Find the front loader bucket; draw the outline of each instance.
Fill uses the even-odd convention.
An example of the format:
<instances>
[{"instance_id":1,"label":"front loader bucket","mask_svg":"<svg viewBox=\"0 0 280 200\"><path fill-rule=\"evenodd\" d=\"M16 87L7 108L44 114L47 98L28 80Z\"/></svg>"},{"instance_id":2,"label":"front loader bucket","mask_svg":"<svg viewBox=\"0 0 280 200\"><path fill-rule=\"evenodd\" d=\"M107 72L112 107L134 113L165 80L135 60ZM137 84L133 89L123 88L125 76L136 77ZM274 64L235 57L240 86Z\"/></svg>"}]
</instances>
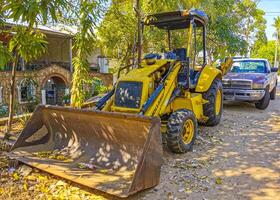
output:
<instances>
[{"instance_id":1,"label":"front loader bucket","mask_svg":"<svg viewBox=\"0 0 280 200\"><path fill-rule=\"evenodd\" d=\"M103 112L88 110L40 105L36 109L32 117L20 135L9 154L10 157L47 172L88 187L121 197L126 197L141 190L155 186L159 183L160 169L163 157L162 152L162 143L160 131L160 119L135 115Z\"/></svg>"}]
</instances>

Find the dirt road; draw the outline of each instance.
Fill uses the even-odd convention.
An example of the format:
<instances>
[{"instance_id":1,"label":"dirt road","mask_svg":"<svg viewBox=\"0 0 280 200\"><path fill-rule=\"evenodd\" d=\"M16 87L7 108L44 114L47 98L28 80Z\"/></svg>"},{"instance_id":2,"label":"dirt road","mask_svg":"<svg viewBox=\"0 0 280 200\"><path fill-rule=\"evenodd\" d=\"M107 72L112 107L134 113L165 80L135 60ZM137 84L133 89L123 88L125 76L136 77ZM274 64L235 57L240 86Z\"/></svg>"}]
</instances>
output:
<instances>
[{"instance_id":1,"label":"dirt road","mask_svg":"<svg viewBox=\"0 0 280 200\"><path fill-rule=\"evenodd\" d=\"M169 199L182 199L203 200L230 199L234 200L238 199L263 200L280 200L280 87L279 89L277 100L272 101L268 109L264 111L256 110L253 104L243 103L226 103L224 107L224 112L222 123L216 127L200 127L200 134L193 151L182 155L175 155L165 150L164 164L162 168L160 184L154 188L140 193L130 198L131 200L142 199L150 199L154 200ZM25 178L18 177L14 174L9 178L0 178L0 199L80 199L112 199L112 197L87 190L71 183L62 181L45 173L34 170ZM2 172L7 171L4 160L2 162Z\"/></svg>"},{"instance_id":2,"label":"dirt road","mask_svg":"<svg viewBox=\"0 0 280 200\"><path fill-rule=\"evenodd\" d=\"M223 119L221 124L214 128L202 127L199 139L192 152L182 155L175 155L165 152L165 161L162 168L160 184L154 189L138 195L135 199L166 199L171 198L176 199L207 199L211 200L222 199L227 199L276 200L280 200L280 89L279 87L277 100L272 101L268 109L264 111L257 110L253 104L225 102Z\"/></svg>"}]
</instances>

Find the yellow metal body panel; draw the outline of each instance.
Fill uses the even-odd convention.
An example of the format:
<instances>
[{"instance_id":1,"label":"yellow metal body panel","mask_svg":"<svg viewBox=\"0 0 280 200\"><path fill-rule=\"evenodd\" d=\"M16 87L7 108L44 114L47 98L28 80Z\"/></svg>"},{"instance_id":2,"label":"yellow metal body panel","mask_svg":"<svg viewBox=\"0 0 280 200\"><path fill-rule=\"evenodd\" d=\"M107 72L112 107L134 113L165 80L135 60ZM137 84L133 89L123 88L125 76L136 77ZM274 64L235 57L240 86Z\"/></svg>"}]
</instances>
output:
<instances>
[{"instance_id":1,"label":"yellow metal body panel","mask_svg":"<svg viewBox=\"0 0 280 200\"><path fill-rule=\"evenodd\" d=\"M192 38L191 40L193 31L193 26L191 23L190 25L187 37L188 37L187 53L187 57L191 57L191 53L192 49L191 50L192 44Z\"/></svg>"},{"instance_id":2,"label":"yellow metal body panel","mask_svg":"<svg viewBox=\"0 0 280 200\"><path fill-rule=\"evenodd\" d=\"M174 60L156 60L155 64L151 65L147 65L146 62L142 62L141 65L142 67L140 68L131 70L130 72L120 77L119 81L139 81L151 76L154 73L162 68L163 71L165 67L168 63L172 63L171 64L175 62Z\"/></svg>"},{"instance_id":3,"label":"yellow metal body panel","mask_svg":"<svg viewBox=\"0 0 280 200\"><path fill-rule=\"evenodd\" d=\"M140 104L141 106L138 108L133 108L119 107L115 105L114 100L114 95L111 99L107 104L102 110L105 111L129 113L133 113L138 114L141 112L141 108L153 93L157 86L156 86L162 78L164 76L169 72L168 77L164 81L164 87L150 106L143 114L147 116L156 116L160 117L166 114L169 114L179 109L188 109L193 111L197 119L202 120L206 118L203 114L203 104L207 102L202 98L202 94L199 92L204 92L209 89L213 81L217 76L221 78L221 71L211 66L207 66L203 68L196 89L196 93L190 93L189 90L183 91L184 95L180 97L176 97L172 102L169 102L173 92L178 86L177 81L178 74L182 69L181 62L177 62L177 64L175 60L155 60L153 64L149 64L145 60L141 63L141 67L136 69L131 70L129 73L123 75L119 78L118 83L123 81L128 82L142 82L142 92ZM191 40L193 29L191 24L188 34L189 40L188 38L187 56L190 57L191 53L192 40Z\"/></svg>"},{"instance_id":4,"label":"yellow metal body panel","mask_svg":"<svg viewBox=\"0 0 280 200\"><path fill-rule=\"evenodd\" d=\"M218 69L215 67L208 65L204 67L200 75L197 85L195 89L196 92L207 92L210 87L212 83L216 77L222 78L222 72Z\"/></svg>"},{"instance_id":5,"label":"yellow metal body panel","mask_svg":"<svg viewBox=\"0 0 280 200\"><path fill-rule=\"evenodd\" d=\"M221 65L222 74L224 75L228 73L228 72L231 68L233 63L233 58L229 57L225 59L225 60Z\"/></svg>"},{"instance_id":6,"label":"yellow metal body panel","mask_svg":"<svg viewBox=\"0 0 280 200\"><path fill-rule=\"evenodd\" d=\"M170 68L166 66L169 62L171 66L173 65L172 69L166 80L164 82L164 88L158 96L154 102L144 114L147 116L156 116L160 117L165 114L169 114L179 109L188 109L193 111L195 115L198 120L203 120L206 118L203 114L203 104L207 102L202 97L202 93L192 93L187 90L185 91L185 95L181 97L176 97L170 104L169 101L173 92L177 86L177 77L182 67L180 62L176 63L172 62L168 60L157 60L154 65L147 65L143 62L142 68L136 69L121 77L118 81L119 82L123 81L140 82L143 84L141 101L140 105L144 105L147 100L153 92L155 88L154 85L155 74L162 69L162 74L163 73ZM133 113L137 114L141 112L141 107L136 109L134 108L117 107L114 103L114 95L111 99L102 110L105 111L118 112L129 113ZM208 67L208 69L205 73L204 71L203 74L209 73L213 73L214 70ZM211 86L212 80L210 84Z\"/></svg>"},{"instance_id":7,"label":"yellow metal body panel","mask_svg":"<svg viewBox=\"0 0 280 200\"><path fill-rule=\"evenodd\" d=\"M150 116L156 116L160 117L166 114L169 114L179 109L188 109L193 111L197 119L202 120L206 118L203 114L203 104L208 101L203 100L201 93L190 93L187 89L182 97L177 97L170 103L169 101L171 97L173 92L176 88L178 86L177 81L178 74L182 69L181 62L177 62L177 64L175 60L155 60L155 63L149 65L145 60L141 63L141 67L136 69L131 70L129 73L123 75L119 78L118 83L123 81L130 82L141 82L143 86L142 87L142 93L140 105L140 108L131 108L119 107L114 104L114 95L111 99L107 104L102 110L105 111L132 113L138 114L141 112L141 108L152 94L156 88L155 84L158 83L161 78L167 74L167 70L170 70L168 76L164 81L164 89L159 93L154 101L143 115ZM196 92L203 92L208 90L211 85L213 81L217 76L221 76L221 71L211 66L206 66L202 71L197 85ZM191 53L192 40L191 40L193 29L191 24L188 33L189 40L188 38L187 56L190 57Z\"/></svg>"},{"instance_id":8,"label":"yellow metal body panel","mask_svg":"<svg viewBox=\"0 0 280 200\"><path fill-rule=\"evenodd\" d=\"M173 70L165 81L165 87L162 91L153 105L149 108L145 114L147 116L160 116L166 113L166 108L168 105L169 99L170 99L173 92L177 85L177 75L181 68L181 64L179 63L177 63L173 68Z\"/></svg>"},{"instance_id":9,"label":"yellow metal body panel","mask_svg":"<svg viewBox=\"0 0 280 200\"><path fill-rule=\"evenodd\" d=\"M142 64L142 68L132 70L132 71L125 75L121 76L118 82L125 81L137 82L141 82L143 85L141 100L140 105L144 105L149 96L153 93L154 89L154 81L156 72L160 72L165 73L168 69L167 65L172 65L176 62L173 60L156 60L155 64L151 65L147 65L144 61ZM171 73L165 82L165 90L159 96L156 101L151 107L145 114L147 116L160 116L161 109L164 102L163 100L169 99L172 93L176 86L177 75L181 67L180 63L176 64ZM113 104L103 109L103 111L123 112L132 113L140 113L141 107L136 109L132 108L118 107ZM114 97L111 98L114 99Z\"/></svg>"},{"instance_id":10,"label":"yellow metal body panel","mask_svg":"<svg viewBox=\"0 0 280 200\"><path fill-rule=\"evenodd\" d=\"M201 120L205 120L206 117L203 114L203 104L204 104L208 101L206 101L202 98L202 94L198 93L190 93L188 92L186 97L179 97L177 98L168 106L167 111L170 112L175 111L181 109L188 109L193 111L196 117L199 121Z\"/></svg>"}]
</instances>

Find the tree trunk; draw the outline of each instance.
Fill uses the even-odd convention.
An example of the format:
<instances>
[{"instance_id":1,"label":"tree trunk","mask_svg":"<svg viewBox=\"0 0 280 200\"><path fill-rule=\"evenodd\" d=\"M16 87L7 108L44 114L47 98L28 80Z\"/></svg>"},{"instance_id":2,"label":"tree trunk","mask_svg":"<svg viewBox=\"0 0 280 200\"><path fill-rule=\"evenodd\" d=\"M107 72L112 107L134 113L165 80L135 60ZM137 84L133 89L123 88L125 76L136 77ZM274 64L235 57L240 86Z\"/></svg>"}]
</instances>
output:
<instances>
[{"instance_id":1,"label":"tree trunk","mask_svg":"<svg viewBox=\"0 0 280 200\"><path fill-rule=\"evenodd\" d=\"M138 67L140 67L142 60L142 32L141 15L141 9L140 0L136 0L136 9L137 23L137 27L138 43L137 41L138 45L137 45L138 47Z\"/></svg>"},{"instance_id":2,"label":"tree trunk","mask_svg":"<svg viewBox=\"0 0 280 200\"><path fill-rule=\"evenodd\" d=\"M15 90L15 86L16 70L18 59L18 54L16 51L15 55L15 59L12 66L11 82L10 89L9 105L9 115L7 127L6 132L4 138L5 140L9 138L12 127L13 118L14 114L14 104Z\"/></svg>"}]
</instances>

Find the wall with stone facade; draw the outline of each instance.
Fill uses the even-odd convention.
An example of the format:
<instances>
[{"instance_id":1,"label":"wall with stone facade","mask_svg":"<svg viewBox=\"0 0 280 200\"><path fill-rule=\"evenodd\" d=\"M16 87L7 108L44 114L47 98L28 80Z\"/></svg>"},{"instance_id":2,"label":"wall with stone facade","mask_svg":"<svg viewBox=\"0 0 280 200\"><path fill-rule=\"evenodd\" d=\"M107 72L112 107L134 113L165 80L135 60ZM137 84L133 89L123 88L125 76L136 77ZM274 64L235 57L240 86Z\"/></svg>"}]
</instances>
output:
<instances>
[{"instance_id":1,"label":"wall with stone facade","mask_svg":"<svg viewBox=\"0 0 280 200\"><path fill-rule=\"evenodd\" d=\"M91 72L89 73L90 77L96 77L101 79L104 84L104 85L108 86L112 86L113 84L113 74L109 73L103 73L95 72Z\"/></svg>"},{"instance_id":2,"label":"wall with stone facade","mask_svg":"<svg viewBox=\"0 0 280 200\"><path fill-rule=\"evenodd\" d=\"M66 88L70 88L71 87L72 75L69 71L64 68L57 65L50 65L52 66L41 68L40 70L32 71L17 71L16 76L16 87L19 87L22 80L26 79L26 78L34 80L36 84L36 98L38 101L38 103L41 103L41 92L44 88L45 84L49 79L54 77L59 78L65 83ZM0 87L2 87L2 97L3 101L2 103L6 104L9 102L10 86L9 88L10 82L11 72L9 71L0 71ZM113 75L111 74L107 74L94 72L90 72L90 76L93 77L97 77L101 79L106 86L109 86L113 84ZM19 101L18 94L19 94L17 89L15 94L16 96L16 105L20 108L18 109L23 109L26 105L26 103L20 103Z\"/></svg>"}]
</instances>

